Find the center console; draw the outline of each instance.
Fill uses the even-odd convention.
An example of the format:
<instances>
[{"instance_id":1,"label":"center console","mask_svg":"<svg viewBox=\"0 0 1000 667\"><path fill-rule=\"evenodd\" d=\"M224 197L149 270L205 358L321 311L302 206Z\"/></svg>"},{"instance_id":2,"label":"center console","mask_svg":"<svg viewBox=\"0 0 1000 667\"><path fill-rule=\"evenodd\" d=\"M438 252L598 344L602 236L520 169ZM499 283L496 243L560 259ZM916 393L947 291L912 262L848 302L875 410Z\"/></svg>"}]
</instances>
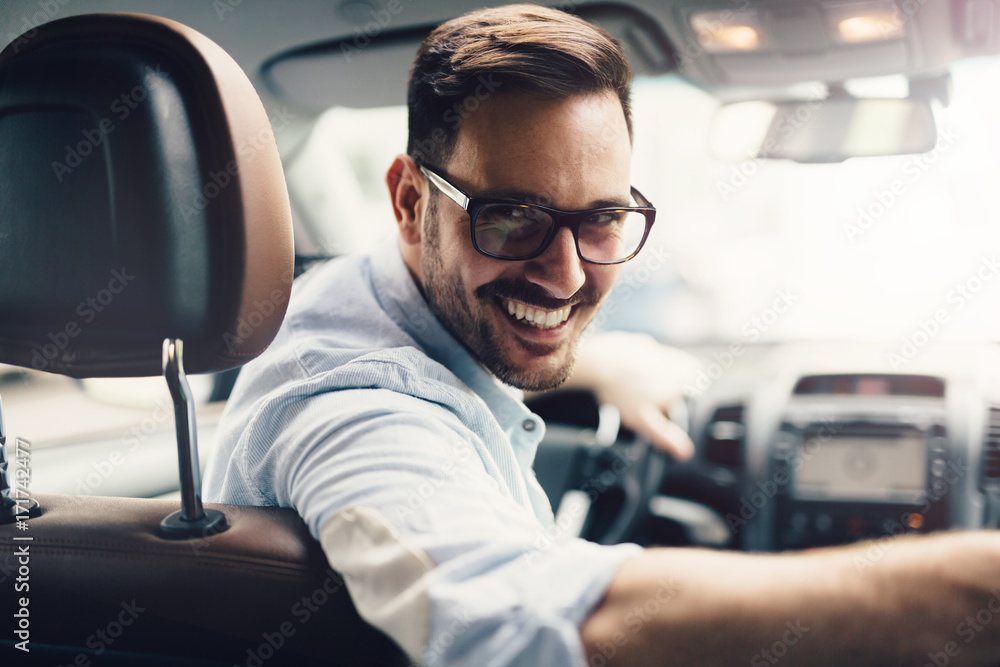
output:
<instances>
[{"instance_id":1,"label":"center console","mask_svg":"<svg viewBox=\"0 0 1000 667\"><path fill-rule=\"evenodd\" d=\"M757 484L758 493L773 494L773 528L769 540L776 551L848 543L859 539L927 532L949 527L949 491L962 476L962 469L950 450L945 415L943 380L919 376L842 375L804 377L798 382L782 417L779 431L769 450L767 479Z\"/></svg>"}]
</instances>

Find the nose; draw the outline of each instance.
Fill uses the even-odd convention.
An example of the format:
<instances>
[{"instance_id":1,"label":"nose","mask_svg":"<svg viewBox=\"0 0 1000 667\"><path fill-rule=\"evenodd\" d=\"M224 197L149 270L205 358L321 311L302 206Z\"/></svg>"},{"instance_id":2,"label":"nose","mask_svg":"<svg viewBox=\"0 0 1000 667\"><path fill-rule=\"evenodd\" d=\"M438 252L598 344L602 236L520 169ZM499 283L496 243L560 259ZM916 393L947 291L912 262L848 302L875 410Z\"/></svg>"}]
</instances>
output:
<instances>
[{"instance_id":1,"label":"nose","mask_svg":"<svg viewBox=\"0 0 1000 667\"><path fill-rule=\"evenodd\" d=\"M555 298L567 299L574 295L586 281L583 264L577 252L576 243L571 230L565 227L557 231L551 243L539 257L528 261L525 270L525 278L545 289Z\"/></svg>"}]
</instances>

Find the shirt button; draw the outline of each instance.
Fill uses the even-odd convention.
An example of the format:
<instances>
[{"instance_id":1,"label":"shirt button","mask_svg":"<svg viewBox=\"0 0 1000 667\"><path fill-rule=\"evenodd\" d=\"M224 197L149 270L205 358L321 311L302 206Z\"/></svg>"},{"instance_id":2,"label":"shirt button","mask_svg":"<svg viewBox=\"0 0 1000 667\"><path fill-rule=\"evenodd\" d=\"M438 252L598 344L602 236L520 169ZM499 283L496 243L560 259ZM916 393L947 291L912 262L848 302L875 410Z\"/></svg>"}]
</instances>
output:
<instances>
[{"instance_id":1,"label":"shirt button","mask_svg":"<svg viewBox=\"0 0 1000 667\"><path fill-rule=\"evenodd\" d=\"M530 432L535 430L537 424L533 420L529 419L525 419L522 423L522 428L526 431Z\"/></svg>"}]
</instances>

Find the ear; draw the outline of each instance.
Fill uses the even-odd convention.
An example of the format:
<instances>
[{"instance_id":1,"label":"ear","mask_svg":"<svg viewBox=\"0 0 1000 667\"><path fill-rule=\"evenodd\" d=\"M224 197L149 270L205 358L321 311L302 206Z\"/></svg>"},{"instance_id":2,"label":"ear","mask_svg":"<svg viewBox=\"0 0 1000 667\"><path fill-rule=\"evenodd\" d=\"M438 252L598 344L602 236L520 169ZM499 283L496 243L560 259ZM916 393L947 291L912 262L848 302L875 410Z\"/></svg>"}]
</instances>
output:
<instances>
[{"instance_id":1,"label":"ear","mask_svg":"<svg viewBox=\"0 0 1000 667\"><path fill-rule=\"evenodd\" d=\"M415 162L409 155L401 154L395 158L386 175L386 180L394 213L400 233L401 241L406 245L419 245L422 235L422 225L425 208L427 182Z\"/></svg>"}]
</instances>

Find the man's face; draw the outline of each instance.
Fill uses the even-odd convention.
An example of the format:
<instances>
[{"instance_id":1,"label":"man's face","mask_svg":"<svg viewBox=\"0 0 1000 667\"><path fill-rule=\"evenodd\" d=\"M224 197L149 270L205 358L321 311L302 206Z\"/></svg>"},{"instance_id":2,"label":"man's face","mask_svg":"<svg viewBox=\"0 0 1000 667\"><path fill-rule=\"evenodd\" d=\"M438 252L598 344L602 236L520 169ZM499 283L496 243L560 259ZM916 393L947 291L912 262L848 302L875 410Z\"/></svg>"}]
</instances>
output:
<instances>
[{"instance_id":1,"label":"man's face","mask_svg":"<svg viewBox=\"0 0 1000 667\"><path fill-rule=\"evenodd\" d=\"M427 184L431 202L426 211L421 242L418 279L437 318L495 375L504 382L526 390L542 390L560 385L571 373L579 338L614 284L621 267L589 264L579 258L571 230L562 228L542 255L527 261L504 261L483 256L474 249L469 230L469 216L463 209ZM611 91L546 101L521 93L495 95L462 123L450 161L442 167L450 181L473 196L520 200L566 210L629 204L631 148L621 103Z\"/></svg>"}]
</instances>

